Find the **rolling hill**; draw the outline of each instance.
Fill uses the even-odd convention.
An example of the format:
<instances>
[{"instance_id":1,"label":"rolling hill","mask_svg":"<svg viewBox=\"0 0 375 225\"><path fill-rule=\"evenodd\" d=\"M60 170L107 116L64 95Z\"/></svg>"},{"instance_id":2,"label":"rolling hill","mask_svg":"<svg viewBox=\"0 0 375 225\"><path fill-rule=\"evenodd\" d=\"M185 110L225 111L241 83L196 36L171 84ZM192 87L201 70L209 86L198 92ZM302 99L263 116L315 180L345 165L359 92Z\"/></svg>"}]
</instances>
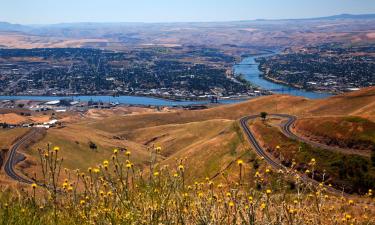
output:
<instances>
[{"instance_id":1,"label":"rolling hill","mask_svg":"<svg viewBox=\"0 0 375 225\"><path fill-rule=\"evenodd\" d=\"M158 159L159 165L176 165L180 160L184 160L187 167L192 168L189 177L212 177L240 157L245 155L250 160L252 156L246 153L251 148L242 136L242 132L238 125L238 120L245 115L258 114L263 111L270 113L283 113L296 115L300 118L325 118L356 115L374 121L375 116L373 107L369 107L375 100L375 88L371 87L355 92L319 100L311 100L303 98L284 95L276 95L257 98L237 104L217 106L204 110L173 110L165 112L157 112L144 110L140 113L130 114L125 110L117 110L115 114L89 112L85 117L67 121L64 128L50 129L44 139L32 147L32 151L23 153L35 161L38 157L36 152L37 148L45 148L47 143L60 146L66 154L65 165L73 170L77 168L85 170L91 165L101 163L103 159L111 156L113 148L121 148L131 150L136 165L146 166L149 160L149 149L161 145L162 150ZM89 146L90 141L99 146L94 152ZM32 168L25 169L30 174Z\"/></svg>"}]
</instances>

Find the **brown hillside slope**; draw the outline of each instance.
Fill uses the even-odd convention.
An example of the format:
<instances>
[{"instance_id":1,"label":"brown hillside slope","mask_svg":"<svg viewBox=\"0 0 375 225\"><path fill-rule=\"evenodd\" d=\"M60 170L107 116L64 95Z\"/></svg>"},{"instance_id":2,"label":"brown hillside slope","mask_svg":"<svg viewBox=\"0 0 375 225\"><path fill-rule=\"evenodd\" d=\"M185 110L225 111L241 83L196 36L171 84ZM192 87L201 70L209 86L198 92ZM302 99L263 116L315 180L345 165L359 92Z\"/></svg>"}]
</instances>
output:
<instances>
[{"instance_id":1,"label":"brown hillside slope","mask_svg":"<svg viewBox=\"0 0 375 225\"><path fill-rule=\"evenodd\" d=\"M342 95L335 96L330 98L313 101L314 103L310 106L309 111L312 115L318 115L322 116L327 115L356 115L368 118L374 121L375 117L375 87L368 87L370 88L365 88L359 91L347 93Z\"/></svg>"},{"instance_id":2,"label":"brown hillside slope","mask_svg":"<svg viewBox=\"0 0 375 225\"><path fill-rule=\"evenodd\" d=\"M374 114L371 107L366 109L371 101L375 101L373 93L375 88L370 88L358 92L321 100L311 100L299 97L284 95L276 95L257 98L237 104L219 106L204 110L179 110L172 112L145 112L138 114L121 113L114 115L97 118L86 117L75 122L67 123L67 127L60 129L50 129L45 138L33 147L33 151L25 155L31 158L38 159L37 152L37 147L44 148L48 142L61 147L65 160L65 166L71 169L77 168L86 170L88 166L93 166L105 159L109 159L112 153L112 149L116 147L128 147L132 152L133 162L138 165L143 165L149 158L148 148L154 145L163 147L161 165L170 164L177 164L177 160L186 158L186 166L192 168L191 173L199 177L212 176L219 171L244 154L250 147L247 142L239 138L240 129L234 126L236 120L246 115L259 113L265 111L272 113L284 113L293 114L301 117L312 116L323 116L341 114L350 114L359 113L373 117ZM98 151L93 151L88 148L90 140L98 146ZM335 109L335 105L343 104L338 113Z\"/></svg>"},{"instance_id":3,"label":"brown hillside slope","mask_svg":"<svg viewBox=\"0 0 375 225\"><path fill-rule=\"evenodd\" d=\"M248 101L237 104L220 106L204 110L190 111L184 111L160 113L149 113L137 115L114 116L103 120L90 123L89 126L98 129L110 132L125 132L140 128L151 127L169 124L177 124L208 120L213 119L228 119L235 120L250 114L257 114L263 111L271 113L286 113L301 116L316 116L339 115L357 115L365 117L371 120L375 120L375 110L372 106L375 101L375 87L371 87L359 91L346 94L318 100L312 100L300 97L284 95L276 95L268 96L252 99Z\"/></svg>"},{"instance_id":4,"label":"brown hillside slope","mask_svg":"<svg viewBox=\"0 0 375 225\"><path fill-rule=\"evenodd\" d=\"M297 120L294 130L299 134L314 140L318 142L333 146L337 146L348 149L354 149L362 151L369 150L369 155L373 147L375 150L375 123L364 118L352 116L346 116L344 117L310 117Z\"/></svg>"}]
</instances>

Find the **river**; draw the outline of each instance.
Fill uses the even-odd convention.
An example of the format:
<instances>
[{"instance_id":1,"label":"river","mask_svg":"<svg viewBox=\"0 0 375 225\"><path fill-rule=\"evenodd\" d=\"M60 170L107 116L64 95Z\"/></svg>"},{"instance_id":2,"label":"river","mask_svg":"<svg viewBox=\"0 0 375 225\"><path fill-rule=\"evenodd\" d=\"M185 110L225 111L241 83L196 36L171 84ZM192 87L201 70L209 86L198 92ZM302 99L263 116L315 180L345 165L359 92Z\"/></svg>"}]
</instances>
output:
<instances>
[{"instance_id":1,"label":"river","mask_svg":"<svg viewBox=\"0 0 375 225\"><path fill-rule=\"evenodd\" d=\"M323 98L331 96L332 94L315 92L311 91L307 91L291 87L286 85L280 84L275 83L267 80L262 77L262 72L258 68L259 64L255 60L258 56L254 56L250 57L245 57L240 63L234 66L234 72L237 74L243 74L244 78L250 82L264 89L269 90L275 93L283 94L287 94L296 96L300 96L308 98L313 99ZM259 55L262 56L269 56L270 54L266 55Z\"/></svg>"},{"instance_id":2,"label":"river","mask_svg":"<svg viewBox=\"0 0 375 225\"><path fill-rule=\"evenodd\" d=\"M292 87L271 82L261 77L262 72L258 68L258 64L254 59L258 56L245 57L239 64L234 65L234 70L235 74L243 74L245 79L254 84L264 89L270 90L276 93L288 94L290 95L301 96L312 99L323 98L330 96L330 94L313 92L297 89ZM121 96L117 97L107 96L72 96L71 99L79 101L89 101L114 102L122 104L134 105L167 106L184 106L198 104L206 104L211 102L209 101L176 101L157 98L150 97L128 96ZM0 100L34 100L47 101L58 100L65 97L53 96L0 96ZM219 103L224 104L232 104L242 101L240 100L233 100L228 99L224 100L219 100ZM260 55L264 57L268 55Z\"/></svg>"},{"instance_id":3,"label":"river","mask_svg":"<svg viewBox=\"0 0 375 225\"><path fill-rule=\"evenodd\" d=\"M117 97L107 96L71 96L67 97L57 96L0 96L0 100L27 100L44 101L48 101L59 100L64 98L68 98L77 101L81 101L86 102L92 100L92 101L108 103L117 103L129 105L135 105L156 106L184 106L202 104L207 104L211 102L209 100L203 101L176 101L158 98L149 97L133 96L121 96ZM224 104L231 104L240 102L243 100L231 99L225 99L218 102Z\"/></svg>"}]
</instances>

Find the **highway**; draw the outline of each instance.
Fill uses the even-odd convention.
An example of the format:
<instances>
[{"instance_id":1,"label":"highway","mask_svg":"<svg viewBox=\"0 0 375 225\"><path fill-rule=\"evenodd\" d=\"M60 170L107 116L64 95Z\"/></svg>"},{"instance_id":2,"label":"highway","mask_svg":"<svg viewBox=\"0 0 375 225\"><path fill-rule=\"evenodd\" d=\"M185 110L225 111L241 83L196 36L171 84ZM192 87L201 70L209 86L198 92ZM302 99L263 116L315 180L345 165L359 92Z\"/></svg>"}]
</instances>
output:
<instances>
[{"instance_id":1,"label":"highway","mask_svg":"<svg viewBox=\"0 0 375 225\"><path fill-rule=\"evenodd\" d=\"M35 183L32 180L24 178L24 177L16 173L14 169L14 167L17 162L16 160L17 152L20 148L25 147L23 146L38 133L38 129L34 128L32 128L28 133L18 140L16 142L11 148L6 162L5 163L4 170L7 175L11 178L19 182L29 184Z\"/></svg>"},{"instance_id":2,"label":"highway","mask_svg":"<svg viewBox=\"0 0 375 225\"><path fill-rule=\"evenodd\" d=\"M287 168L279 162L271 157L260 145L253 134L248 126L248 121L255 119L259 117L258 115L253 115L251 116L247 116L240 119L240 124L245 133L247 138L253 147L257 154L261 157L263 157L266 162L271 165L274 169L279 170L287 171ZM287 122L283 123L281 126L282 131L289 137L297 140L301 140L300 138L290 131L290 128L296 120L295 116L284 114L272 114L268 115L288 119ZM301 173L298 173L300 178L306 183L310 183L317 186L321 183ZM334 194L342 196L350 196L342 191L329 186L325 186L328 191Z\"/></svg>"}]
</instances>

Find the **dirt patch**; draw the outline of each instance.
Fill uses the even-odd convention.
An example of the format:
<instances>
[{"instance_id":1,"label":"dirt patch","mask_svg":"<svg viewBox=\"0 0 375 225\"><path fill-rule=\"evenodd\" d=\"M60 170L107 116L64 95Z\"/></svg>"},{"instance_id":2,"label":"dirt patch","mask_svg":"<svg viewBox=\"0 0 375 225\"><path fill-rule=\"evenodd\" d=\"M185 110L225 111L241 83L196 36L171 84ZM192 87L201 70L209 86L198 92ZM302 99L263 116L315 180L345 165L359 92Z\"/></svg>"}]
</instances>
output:
<instances>
[{"instance_id":1,"label":"dirt patch","mask_svg":"<svg viewBox=\"0 0 375 225\"><path fill-rule=\"evenodd\" d=\"M113 109L92 109L88 110L85 116L92 119L101 119L108 118L112 116L116 116L133 115L157 112L157 110L152 108L136 107L117 107Z\"/></svg>"},{"instance_id":2,"label":"dirt patch","mask_svg":"<svg viewBox=\"0 0 375 225\"><path fill-rule=\"evenodd\" d=\"M16 124L20 124L27 121L29 120L27 118L22 116L15 113L8 113L6 114L0 114L0 123Z\"/></svg>"}]
</instances>

